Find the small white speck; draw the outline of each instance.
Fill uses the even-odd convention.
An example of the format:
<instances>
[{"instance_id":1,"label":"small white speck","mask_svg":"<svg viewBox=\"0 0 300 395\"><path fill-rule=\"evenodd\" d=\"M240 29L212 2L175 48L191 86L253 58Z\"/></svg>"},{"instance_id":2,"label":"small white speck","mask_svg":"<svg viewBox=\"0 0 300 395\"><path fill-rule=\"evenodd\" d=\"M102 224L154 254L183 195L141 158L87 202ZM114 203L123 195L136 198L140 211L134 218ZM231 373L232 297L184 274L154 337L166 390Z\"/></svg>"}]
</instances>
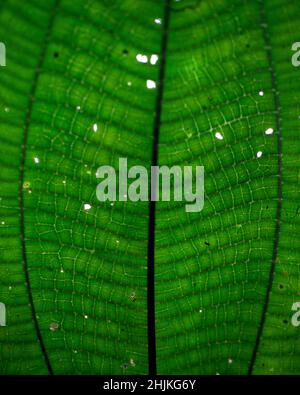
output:
<instances>
[{"instance_id":1,"label":"small white speck","mask_svg":"<svg viewBox=\"0 0 300 395\"><path fill-rule=\"evenodd\" d=\"M233 361L230 357L228 360L229 365L230 364L234 363L233 362Z\"/></svg>"},{"instance_id":2,"label":"small white speck","mask_svg":"<svg viewBox=\"0 0 300 395\"><path fill-rule=\"evenodd\" d=\"M94 126L92 127L94 132L97 132L98 128L98 127L96 123L92 125Z\"/></svg>"},{"instance_id":3,"label":"small white speck","mask_svg":"<svg viewBox=\"0 0 300 395\"><path fill-rule=\"evenodd\" d=\"M146 85L148 89L154 89L156 88L156 84L155 81L151 80L147 80Z\"/></svg>"},{"instance_id":4,"label":"small white speck","mask_svg":"<svg viewBox=\"0 0 300 395\"><path fill-rule=\"evenodd\" d=\"M62 269L61 267L60 273L64 273L63 267Z\"/></svg>"},{"instance_id":5,"label":"small white speck","mask_svg":"<svg viewBox=\"0 0 300 395\"><path fill-rule=\"evenodd\" d=\"M76 108L77 111L80 111L81 109L82 108L78 105Z\"/></svg>"},{"instance_id":6,"label":"small white speck","mask_svg":"<svg viewBox=\"0 0 300 395\"><path fill-rule=\"evenodd\" d=\"M148 61L148 57L145 55L141 54L137 54L136 56L136 60L141 63L147 63Z\"/></svg>"},{"instance_id":7,"label":"small white speck","mask_svg":"<svg viewBox=\"0 0 300 395\"><path fill-rule=\"evenodd\" d=\"M133 291L130 295L130 299L131 301L135 301L136 299L136 293L134 292Z\"/></svg>"},{"instance_id":8,"label":"small white speck","mask_svg":"<svg viewBox=\"0 0 300 395\"><path fill-rule=\"evenodd\" d=\"M5 223L5 221L2 221L1 224L4 225Z\"/></svg>"},{"instance_id":9,"label":"small white speck","mask_svg":"<svg viewBox=\"0 0 300 395\"><path fill-rule=\"evenodd\" d=\"M88 203L85 203L84 206L85 211L86 210L90 210L92 206Z\"/></svg>"},{"instance_id":10,"label":"small white speck","mask_svg":"<svg viewBox=\"0 0 300 395\"><path fill-rule=\"evenodd\" d=\"M202 313L204 311L201 309L200 308L199 313Z\"/></svg>"},{"instance_id":11,"label":"small white speck","mask_svg":"<svg viewBox=\"0 0 300 395\"><path fill-rule=\"evenodd\" d=\"M88 315L84 315L84 318L87 319L88 319Z\"/></svg>"},{"instance_id":12,"label":"small white speck","mask_svg":"<svg viewBox=\"0 0 300 395\"><path fill-rule=\"evenodd\" d=\"M264 96L264 92L263 91L259 91L259 96Z\"/></svg>"},{"instance_id":13,"label":"small white speck","mask_svg":"<svg viewBox=\"0 0 300 395\"><path fill-rule=\"evenodd\" d=\"M256 154L257 158L260 158L262 155L263 154L262 151L258 151Z\"/></svg>"},{"instance_id":14,"label":"small white speck","mask_svg":"<svg viewBox=\"0 0 300 395\"><path fill-rule=\"evenodd\" d=\"M76 350L72 351L76 354L79 352Z\"/></svg>"},{"instance_id":15,"label":"small white speck","mask_svg":"<svg viewBox=\"0 0 300 395\"><path fill-rule=\"evenodd\" d=\"M66 184L66 180L63 180L62 183L65 184Z\"/></svg>"},{"instance_id":16,"label":"small white speck","mask_svg":"<svg viewBox=\"0 0 300 395\"><path fill-rule=\"evenodd\" d=\"M55 322L53 323L51 323L49 327L50 331L55 332L57 329L58 331L59 325L59 324Z\"/></svg>"},{"instance_id":17,"label":"small white speck","mask_svg":"<svg viewBox=\"0 0 300 395\"><path fill-rule=\"evenodd\" d=\"M130 82L129 80L127 83L128 86L131 86L132 84L131 80Z\"/></svg>"},{"instance_id":18,"label":"small white speck","mask_svg":"<svg viewBox=\"0 0 300 395\"><path fill-rule=\"evenodd\" d=\"M12 286L9 286L8 289L11 290L12 288Z\"/></svg>"},{"instance_id":19,"label":"small white speck","mask_svg":"<svg viewBox=\"0 0 300 395\"><path fill-rule=\"evenodd\" d=\"M130 365L134 367L135 365L136 367L136 363L135 362L131 357L130 361Z\"/></svg>"},{"instance_id":20,"label":"small white speck","mask_svg":"<svg viewBox=\"0 0 300 395\"><path fill-rule=\"evenodd\" d=\"M114 206L114 203L109 204L112 206Z\"/></svg>"},{"instance_id":21,"label":"small white speck","mask_svg":"<svg viewBox=\"0 0 300 395\"><path fill-rule=\"evenodd\" d=\"M266 135L270 135L273 134L273 129L272 128L268 128L265 132Z\"/></svg>"},{"instance_id":22,"label":"small white speck","mask_svg":"<svg viewBox=\"0 0 300 395\"><path fill-rule=\"evenodd\" d=\"M119 240L116 240L116 243L119 244Z\"/></svg>"},{"instance_id":23,"label":"small white speck","mask_svg":"<svg viewBox=\"0 0 300 395\"><path fill-rule=\"evenodd\" d=\"M216 375L220 375L220 373L218 372L216 372Z\"/></svg>"},{"instance_id":24,"label":"small white speck","mask_svg":"<svg viewBox=\"0 0 300 395\"><path fill-rule=\"evenodd\" d=\"M152 56L151 54L150 63L153 65L155 65L157 62L159 58L158 59L158 55L154 54Z\"/></svg>"},{"instance_id":25,"label":"small white speck","mask_svg":"<svg viewBox=\"0 0 300 395\"><path fill-rule=\"evenodd\" d=\"M34 157L34 161L37 165L40 161L41 160L37 157Z\"/></svg>"},{"instance_id":26,"label":"small white speck","mask_svg":"<svg viewBox=\"0 0 300 395\"><path fill-rule=\"evenodd\" d=\"M11 110L7 107L5 107L4 110L5 112L9 112Z\"/></svg>"},{"instance_id":27,"label":"small white speck","mask_svg":"<svg viewBox=\"0 0 300 395\"><path fill-rule=\"evenodd\" d=\"M161 24L162 23L162 19L161 18L158 18L154 19L154 22L157 24Z\"/></svg>"},{"instance_id":28,"label":"small white speck","mask_svg":"<svg viewBox=\"0 0 300 395\"><path fill-rule=\"evenodd\" d=\"M221 133L217 132L216 134L215 132L215 137L219 140L223 140L224 137L223 136Z\"/></svg>"}]
</instances>

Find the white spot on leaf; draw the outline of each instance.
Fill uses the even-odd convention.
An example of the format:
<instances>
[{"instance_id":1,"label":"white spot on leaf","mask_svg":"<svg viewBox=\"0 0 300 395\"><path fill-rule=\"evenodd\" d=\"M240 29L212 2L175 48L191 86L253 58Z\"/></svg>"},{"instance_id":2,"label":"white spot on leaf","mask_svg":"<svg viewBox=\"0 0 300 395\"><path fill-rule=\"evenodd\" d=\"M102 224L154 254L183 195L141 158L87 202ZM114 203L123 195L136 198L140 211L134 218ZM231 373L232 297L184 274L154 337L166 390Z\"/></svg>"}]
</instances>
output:
<instances>
[{"instance_id":1,"label":"white spot on leaf","mask_svg":"<svg viewBox=\"0 0 300 395\"><path fill-rule=\"evenodd\" d=\"M59 326L59 324L55 322L54 322L52 323L51 323L49 327L50 331L54 332L58 330Z\"/></svg>"},{"instance_id":2,"label":"white spot on leaf","mask_svg":"<svg viewBox=\"0 0 300 395\"><path fill-rule=\"evenodd\" d=\"M147 80L146 85L148 89L154 89L156 88L156 84L155 81L151 80Z\"/></svg>"},{"instance_id":3,"label":"white spot on leaf","mask_svg":"<svg viewBox=\"0 0 300 395\"><path fill-rule=\"evenodd\" d=\"M158 55L154 54L152 56L151 54L150 63L153 65L155 65L157 62L159 58L158 59Z\"/></svg>"},{"instance_id":4,"label":"white spot on leaf","mask_svg":"<svg viewBox=\"0 0 300 395\"><path fill-rule=\"evenodd\" d=\"M141 54L137 54L136 56L136 60L141 63L147 63L148 61L148 57L145 55Z\"/></svg>"}]
</instances>

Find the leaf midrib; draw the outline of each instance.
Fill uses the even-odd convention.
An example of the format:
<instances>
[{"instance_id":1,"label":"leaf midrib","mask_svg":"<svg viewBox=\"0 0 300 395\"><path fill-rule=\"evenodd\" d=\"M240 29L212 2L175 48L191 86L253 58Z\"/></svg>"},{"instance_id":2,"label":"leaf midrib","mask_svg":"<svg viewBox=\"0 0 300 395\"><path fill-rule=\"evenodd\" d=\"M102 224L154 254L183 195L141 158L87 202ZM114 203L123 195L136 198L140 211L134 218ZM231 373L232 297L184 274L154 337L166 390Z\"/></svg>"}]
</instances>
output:
<instances>
[{"instance_id":1,"label":"leaf midrib","mask_svg":"<svg viewBox=\"0 0 300 395\"><path fill-rule=\"evenodd\" d=\"M155 259L155 218L156 204L155 200L149 199L149 217L148 250L148 333L148 365L149 375L157 375L156 360L156 343L155 320L155 275L154 271ZM160 64L158 86L153 133L152 160L151 166L157 166L158 160L158 151L159 135L161 120L162 105L164 85L165 69L166 55L170 13L170 0L166 0L165 5L163 21L162 41L161 45ZM156 186L151 185L149 190L156 189Z\"/></svg>"}]
</instances>

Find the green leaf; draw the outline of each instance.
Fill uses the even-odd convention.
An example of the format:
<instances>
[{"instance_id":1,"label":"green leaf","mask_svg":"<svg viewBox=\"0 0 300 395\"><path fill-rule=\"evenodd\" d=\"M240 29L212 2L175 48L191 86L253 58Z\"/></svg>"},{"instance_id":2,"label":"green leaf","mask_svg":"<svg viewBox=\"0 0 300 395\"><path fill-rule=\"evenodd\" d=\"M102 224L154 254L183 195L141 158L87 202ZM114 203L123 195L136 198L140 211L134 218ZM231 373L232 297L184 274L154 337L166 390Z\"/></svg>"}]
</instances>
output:
<instances>
[{"instance_id":1,"label":"green leaf","mask_svg":"<svg viewBox=\"0 0 300 395\"><path fill-rule=\"evenodd\" d=\"M145 374L149 372L161 374L300 374L300 331L292 322L292 305L299 300L299 193L300 69L292 65L292 44L300 40L297 34L300 12L297 0L202 0L161 1L155 0L92 1L66 0L29 1L2 0L0 7L0 41L6 45L6 67L0 67L0 121L1 151L0 164L0 302L6 307L6 326L0 327L0 374ZM96 170L102 165L118 166L119 157L128 158L128 167L135 165L201 165L205 167L205 205L201 213L186 213L185 202L99 202L96 197ZM137 54L148 56L147 64L137 61ZM148 60L154 53L160 58L155 65ZM147 89L147 80L156 81L155 89Z\"/></svg>"}]
</instances>

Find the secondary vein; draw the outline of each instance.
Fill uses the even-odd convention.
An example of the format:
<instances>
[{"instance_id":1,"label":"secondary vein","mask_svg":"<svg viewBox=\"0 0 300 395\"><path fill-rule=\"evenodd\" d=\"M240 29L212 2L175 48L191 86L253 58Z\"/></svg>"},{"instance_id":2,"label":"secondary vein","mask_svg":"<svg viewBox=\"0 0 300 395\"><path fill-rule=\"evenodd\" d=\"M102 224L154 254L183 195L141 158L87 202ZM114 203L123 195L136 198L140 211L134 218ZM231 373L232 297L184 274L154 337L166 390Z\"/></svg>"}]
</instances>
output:
<instances>
[{"instance_id":1,"label":"secondary vein","mask_svg":"<svg viewBox=\"0 0 300 395\"><path fill-rule=\"evenodd\" d=\"M282 200L282 132L280 116L280 102L277 84L275 67L273 61L272 50L268 27L264 2L260 0L261 23L269 67L271 74L272 88L274 95L275 117L276 121L277 139L278 163L277 161L278 168L277 201L276 220L274 238L273 252L266 295L261 318L249 367L248 374L252 375L263 330L265 324L267 311L268 309L275 271L275 267L278 254L278 247L280 232Z\"/></svg>"},{"instance_id":2,"label":"secondary vein","mask_svg":"<svg viewBox=\"0 0 300 395\"><path fill-rule=\"evenodd\" d=\"M20 170L19 191L20 213L20 230L22 254L22 261L29 301L33 321L37 336L41 349L49 374L53 376L53 370L48 356L46 350L37 319L33 298L28 268L28 264L26 251L25 234L24 205L24 194L23 187L25 175L26 149L27 149L28 135L30 125L33 106L35 96L39 77L45 57L49 41L53 27L54 20L59 6L60 0L56 0L53 7L45 35L40 54L37 65L35 69L34 75L29 97L28 108L26 114L21 157Z\"/></svg>"}]
</instances>

